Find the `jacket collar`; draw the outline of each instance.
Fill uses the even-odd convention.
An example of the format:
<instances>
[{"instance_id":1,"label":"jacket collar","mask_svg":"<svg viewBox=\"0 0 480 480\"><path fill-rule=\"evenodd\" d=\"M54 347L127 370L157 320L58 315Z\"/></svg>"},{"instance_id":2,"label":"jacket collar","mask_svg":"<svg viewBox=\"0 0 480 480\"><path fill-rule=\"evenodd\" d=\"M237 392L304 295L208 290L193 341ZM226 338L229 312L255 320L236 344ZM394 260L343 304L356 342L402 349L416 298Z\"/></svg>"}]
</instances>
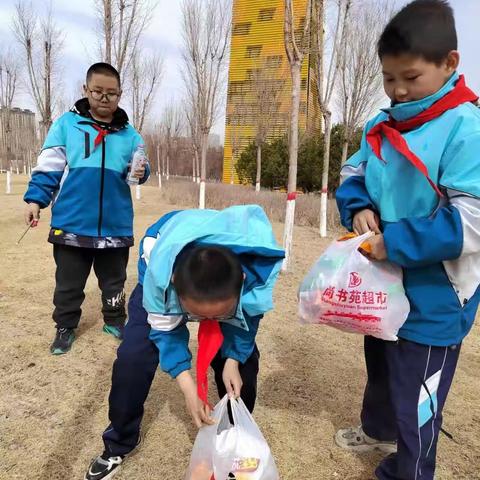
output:
<instances>
[{"instance_id":1,"label":"jacket collar","mask_svg":"<svg viewBox=\"0 0 480 480\"><path fill-rule=\"evenodd\" d=\"M430 107L437 101L443 97L453 89L460 76L456 71L445 84L444 86L435 93L422 99L410 102L395 104L388 108L382 109L382 111L389 115L394 119L398 121L402 121L407 120L416 116Z\"/></svg>"},{"instance_id":2,"label":"jacket collar","mask_svg":"<svg viewBox=\"0 0 480 480\"><path fill-rule=\"evenodd\" d=\"M100 122L93 118L90 112L90 106L87 98L82 98L76 102L70 111L80 116L90 120L108 130L117 131L127 127L129 120L127 113L123 109L119 108L114 112L112 122L108 123Z\"/></svg>"}]
</instances>

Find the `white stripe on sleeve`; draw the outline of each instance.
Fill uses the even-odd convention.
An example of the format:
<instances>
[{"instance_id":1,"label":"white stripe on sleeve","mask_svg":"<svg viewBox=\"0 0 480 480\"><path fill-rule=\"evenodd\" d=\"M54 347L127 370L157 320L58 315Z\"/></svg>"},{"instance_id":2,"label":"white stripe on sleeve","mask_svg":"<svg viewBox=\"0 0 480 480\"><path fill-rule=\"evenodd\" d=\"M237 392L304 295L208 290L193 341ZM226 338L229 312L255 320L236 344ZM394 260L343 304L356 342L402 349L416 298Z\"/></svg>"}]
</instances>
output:
<instances>
[{"instance_id":1,"label":"white stripe on sleeve","mask_svg":"<svg viewBox=\"0 0 480 480\"><path fill-rule=\"evenodd\" d=\"M182 320L182 316L167 316L159 314L152 313L148 313L147 319L152 329L162 331L170 331L176 328L180 324Z\"/></svg>"},{"instance_id":2,"label":"white stripe on sleeve","mask_svg":"<svg viewBox=\"0 0 480 480\"><path fill-rule=\"evenodd\" d=\"M461 305L464 306L474 294L480 283L480 198L475 197L459 192L452 190L447 191L450 204L454 206L459 211L461 218L463 230L463 247L461 255L458 259L443 262L447 274L457 294Z\"/></svg>"},{"instance_id":3,"label":"white stripe on sleeve","mask_svg":"<svg viewBox=\"0 0 480 480\"><path fill-rule=\"evenodd\" d=\"M66 164L66 152L65 147L53 147L41 151L41 152L38 158L37 165L32 171L32 173L37 172L47 172L64 171Z\"/></svg>"}]
</instances>

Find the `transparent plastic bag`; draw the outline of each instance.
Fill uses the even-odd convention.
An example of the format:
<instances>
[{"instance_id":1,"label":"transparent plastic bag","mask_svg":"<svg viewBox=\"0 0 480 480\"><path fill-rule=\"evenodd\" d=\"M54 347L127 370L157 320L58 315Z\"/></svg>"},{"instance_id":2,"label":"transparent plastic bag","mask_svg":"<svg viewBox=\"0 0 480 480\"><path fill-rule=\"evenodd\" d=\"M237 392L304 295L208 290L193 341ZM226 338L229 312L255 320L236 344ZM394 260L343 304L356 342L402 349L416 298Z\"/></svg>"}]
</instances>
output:
<instances>
[{"instance_id":1,"label":"transparent plastic bag","mask_svg":"<svg viewBox=\"0 0 480 480\"><path fill-rule=\"evenodd\" d=\"M226 395L216 406L212 414L217 423L211 426L205 426L200 429L194 444L186 480L227 480L229 473L233 473L235 480L279 480L279 475L268 445L251 415L242 400L229 400ZM229 422L227 403L230 402L234 425Z\"/></svg>"},{"instance_id":2,"label":"transparent plastic bag","mask_svg":"<svg viewBox=\"0 0 480 480\"><path fill-rule=\"evenodd\" d=\"M402 268L387 261L375 261L369 259L359 252L359 247L374 234L371 232L345 240L340 239L332 243L314 265L302 282L299 292L299 315L301 323L312 324L325 324L344 331L369 335L386 340L395 341L399 330L409 314L410 306L404 290Z\"/></svg>"}]
</instances>

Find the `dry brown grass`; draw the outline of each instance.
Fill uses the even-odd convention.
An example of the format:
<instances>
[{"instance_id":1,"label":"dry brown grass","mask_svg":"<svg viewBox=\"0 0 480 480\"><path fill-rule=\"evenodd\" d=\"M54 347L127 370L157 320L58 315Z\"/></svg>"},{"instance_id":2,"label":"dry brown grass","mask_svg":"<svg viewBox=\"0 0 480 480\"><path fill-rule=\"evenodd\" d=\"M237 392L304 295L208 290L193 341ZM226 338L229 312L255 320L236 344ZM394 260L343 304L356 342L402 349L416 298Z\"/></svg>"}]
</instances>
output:
<instances>
[{"instance_id":1,"label":"dry brown grass","mask_svg":"<svg viewBox=\"0 0 480 480\"><path fill-rule=\"evenodd\" d=\"M0 202L3 214L0 218L0 426L0 480L81 480L90 459L102 451L101 433L107 425L108 403L112 367L118 344L113 338L102 333L101 304L96 278L91 274L86 287L86 298L76 340L70 353L60 357L52 356L48 349L54 333L51 301L54 285L54 264L51 245L47 243L49 211L43 211L40 225L29 232L19 246L14 245L24 228L22 195L25 189L25 177L15 175L13 195L4 195L5 175L0 175ZM262 320L257 340L262 355L255 418L269 443L278 465L281 480L371 480L380 454L357 455L337 449L332 439L337 428L357 423L365 379L362 338L319 326L299 326L297 319L296 291L303 275L332 239L320 239L315 228L297 226L294 235L292 270L280 278L274 292L276 308ZM182 480L184 476L196 432L185 409L183 398L174 381L158 370L147 401L143 425L144 443L135 455L127 460L115 480ZM479 396L480 330L477 324L464 343L455 380L444 411L445 428L453 434L456 442L440 437L437 480L480 480ZM174 182L162 194L153 186L144 187L142 199L135 202L135 234L138 241L147 227L168 211L179 207L166 204L161 197L174 189ZM137 248L132 248L126 290L130 293L136 282ZM281 239L283 224L273 222L277 239ZM189 207L187 199L180 197L180 208ZM192 330L192 348L195 355L195 334ZM211 384L212 402L216 400Z\"/></svg>"},{"instance_id":2,"label":"dry brown grass","mask_svg":"<svg viewBox=\"0 0 480 480\"><path fill-rule=\"evenodd\" d=\"M222 209L232 205L257 203L262 206L271 220L277 222L284 222L286 202L286 193L264 190L256 194L253 187L218 183L208 183L206 191L206 206L213 209ZM191 181L186 179L174 178L164 182L160 197L166 202L173 205L181 205L194 206L198 204L199 186ZM319 228L320 197L314 194L302 194L297 197L295 225ZM341 229L338 213L334 200L329 200L328 219L328 230L336 232ZM156 178L149 183L156 183Z\"/></svg>"}]
</instances>

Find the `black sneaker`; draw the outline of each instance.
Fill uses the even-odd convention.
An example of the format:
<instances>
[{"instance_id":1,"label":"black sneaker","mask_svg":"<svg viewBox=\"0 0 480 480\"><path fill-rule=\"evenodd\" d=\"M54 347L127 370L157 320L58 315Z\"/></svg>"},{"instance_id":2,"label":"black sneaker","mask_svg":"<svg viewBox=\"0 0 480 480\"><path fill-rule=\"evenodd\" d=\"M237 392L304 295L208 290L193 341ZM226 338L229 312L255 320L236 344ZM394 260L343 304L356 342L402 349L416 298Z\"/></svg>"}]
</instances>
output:
<instances>
[{"instance_id":1,"label":"black sneaker","mask_svg":"<svg viewBox=\"0 0 480 480\"><path fill-rule=\"evenodd\" d=\"M117 456L104 458L100 455L92 461L86 474L85 475L84 480L107 480L112 479L114 475L120 471L120 466L123 460L122 456Z\"/></svg>"},{"instance_id":2,"label":"black sneaker","mask_svg":"<svg viewBox=\"0 0 480 480\"><path fill-rule=\"evenodd\" d=\"M74 329L70 328L58 328L55 338L50 348L51 353L55 355L65 354L70 350L73 343L75 339Z\"/></svg>"}]
</instances>

